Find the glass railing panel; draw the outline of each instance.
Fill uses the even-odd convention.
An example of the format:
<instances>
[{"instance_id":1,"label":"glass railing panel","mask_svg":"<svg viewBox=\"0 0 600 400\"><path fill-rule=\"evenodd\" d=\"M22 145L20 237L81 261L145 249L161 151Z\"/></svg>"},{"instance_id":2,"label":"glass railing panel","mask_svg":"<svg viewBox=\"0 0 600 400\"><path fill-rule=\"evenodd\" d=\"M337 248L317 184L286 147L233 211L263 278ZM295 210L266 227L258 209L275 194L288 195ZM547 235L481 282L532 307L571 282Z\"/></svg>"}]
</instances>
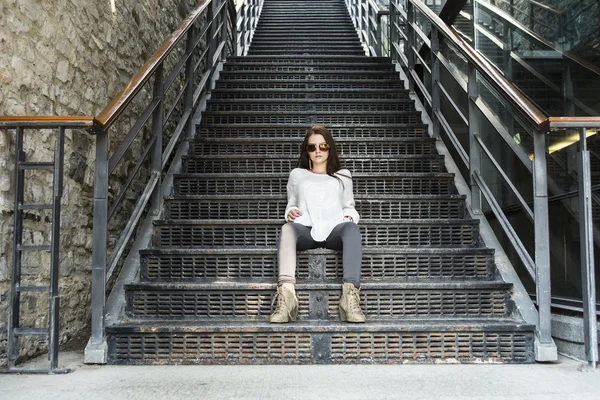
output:
<instances>
[{"instance_id":1,"label":"glass railing panel","mask_svg":"<svg viewBox=\"0 0 600 400\"><path fill-rule=\"evenodd\" d=\"M548 115L574 115L583 116L600 114L600 105L597 94L600 89L600 68L584 60L596 57L596 52L586 51L580 59L569 53L563 53L564 46L551 40L532 29L525 23L529 19L521 20L517 17L519 13L515 14L512 22L508 13L502 14L485 4L505 5L500 1L480 1L476 3L475 14L476 49L505 74L505 77L527 95L534 104ZM550 23L556 31L560 30L557 25ZM535 26L541 26L539 22Z\"/></svg>"},{"instance_id":2,"label":"glass railing panel","mask_svg":"<svg viewBox=\"0 0 600 400\"><path fill-rule=\"evenodd\" d=\"M583 266L581 261L580 206L578 168L580 145L580 132L575 129L552 130L547 136L547 149L548 179L550 226L550 238L552 293L553 298L560 298L564 300L552 300L566 305L579 306L582 299L581 271ZM600 143L597 134L589 130L587 141L591 164L592 182L592 205L593 221L597 221L599 217L600 203L598 187L600 161L593 153ZM600 276L600 232L594 223L594 260L596 277ZM551 167L557 160L561 160L563 168L560 172L563 179L559 181L555 171L551 171ZM596 278L596 292L600 291L600 280Z\"/></svg>"}]
</instances>

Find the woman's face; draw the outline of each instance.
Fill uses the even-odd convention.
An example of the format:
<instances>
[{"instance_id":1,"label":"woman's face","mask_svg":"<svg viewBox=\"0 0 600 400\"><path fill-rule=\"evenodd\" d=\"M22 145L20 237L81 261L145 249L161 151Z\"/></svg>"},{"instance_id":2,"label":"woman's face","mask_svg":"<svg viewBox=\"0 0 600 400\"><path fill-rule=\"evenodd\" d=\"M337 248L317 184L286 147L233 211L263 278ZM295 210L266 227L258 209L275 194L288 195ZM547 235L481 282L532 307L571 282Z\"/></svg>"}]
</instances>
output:
<instances>
[{"instance_id":1,"label":"woman's face","mask_svg":"<svg viewBox=\"0 0 600 400\"><path fill-rule=\"evenodd\" d=\"M319 148L319 145L325 143L326 145L326 141L323 135L319 134L313 134L309 136L308 143L309 147L312 144L316 145L316 151L308 152L310 158L313 164L313 168L318 165L322 164L326 165L329 155L329 151L324 151Z\"/></svg>"}]
</instances>

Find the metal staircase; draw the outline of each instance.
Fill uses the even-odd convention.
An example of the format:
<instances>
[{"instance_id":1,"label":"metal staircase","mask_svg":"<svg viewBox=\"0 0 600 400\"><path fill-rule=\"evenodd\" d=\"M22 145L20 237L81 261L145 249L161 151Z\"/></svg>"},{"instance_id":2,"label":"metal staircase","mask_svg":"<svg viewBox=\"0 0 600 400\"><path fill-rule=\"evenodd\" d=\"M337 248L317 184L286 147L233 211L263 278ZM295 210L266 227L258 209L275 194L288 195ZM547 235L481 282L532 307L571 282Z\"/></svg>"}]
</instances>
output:
<instances>
[{"instance_id":1,"label":"metal staircase","mask_svg":"<svg viewBox=\"0 0 600 400\"><path fill-rule=\"evenodd\" d=\"M456 192L453 175L445 171L444 162L389 59L366 57L342 0L316 1L266 0L248 56L228 58L183 163L183 172L175 177L173 195L165 200L164 220L155 222L151 248L142 251L139 282L126 286L125 315L119 324L107 327L110 364L370 363L441 362L534 362L534 326L524 323L513 306L510 284L502 282L497 273L491 249L486 248L479 235L478 221L469 217L463 196ZM329 127L334 135L344 165L351 170L364 245L361 298L368 323L358 325L339 322L337 305L341 290L341 253L323 249L299 252L297 291L300 305L298 322L280 325L268 323L277 284L276 245L286 203L286 185L289 171L295 167L304 130L315 123Z\"/></svg>"}]
</instances>

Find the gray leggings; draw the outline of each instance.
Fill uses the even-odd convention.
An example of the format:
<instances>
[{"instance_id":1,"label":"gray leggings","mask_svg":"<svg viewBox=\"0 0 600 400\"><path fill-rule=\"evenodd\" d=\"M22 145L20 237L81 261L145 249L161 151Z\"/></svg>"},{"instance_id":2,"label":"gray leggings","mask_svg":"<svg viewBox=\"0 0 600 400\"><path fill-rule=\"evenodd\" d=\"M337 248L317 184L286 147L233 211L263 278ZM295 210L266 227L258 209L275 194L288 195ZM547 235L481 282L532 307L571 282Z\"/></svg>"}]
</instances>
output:
<instances>
[{"instance_id":1,"label":"gray leggings","mask_svg":"<svg viewBox=\"0 0 600 400\"><path fill-rule=\"evenodd\" d=\"M343 283L349 282L353 283L355 287L359 287L360 283L362 251L361 235L360 230L356 224L351 222L340 223L334 228L325 241L319 243L313 239L310 234L310 228L300 224L289 222L282 226L278 246L278 254L279 272L278 285L285 283L290 283L295 284L296 254L296 250L306 250L321 247L337 250L343 249Z\"/></svg>"}]
</instances>

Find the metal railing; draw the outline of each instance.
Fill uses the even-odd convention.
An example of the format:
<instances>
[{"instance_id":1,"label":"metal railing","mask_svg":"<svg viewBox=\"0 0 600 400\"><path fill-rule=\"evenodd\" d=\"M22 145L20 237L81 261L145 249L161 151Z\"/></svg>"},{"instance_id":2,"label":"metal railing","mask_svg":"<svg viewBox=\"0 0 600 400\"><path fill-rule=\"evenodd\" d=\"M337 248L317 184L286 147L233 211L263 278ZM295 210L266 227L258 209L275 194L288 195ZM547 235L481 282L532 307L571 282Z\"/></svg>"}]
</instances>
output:
<instances>
[{"instance_id":1,"label":"metal railing","mask_svg":"<svg viewBox=\"0 0 600 400\"><path fill-rule=\"evenodd\" d=\"M19 138L25 129L56 129L62 139L66 129L85 128L96 137L96 150L94 184L92 268L92 302L91 335L86 351L86 362L105 363L107 355L105 332L105 305L111 278L118 274L119 268L144 215L158 217L163 201L161 188L163 176L182 140L193 136L195 128L194 114L201 101L209 92L212 79L221 61L227 54L246 55L264 0L246 0L237 3L233 0L205 0L196 7L97 117L0 117L0 128L15 130ZM54 303L50 342L51 371L55 372L58 358L58 299ZM53 285L58 285L58 234L60 230L60 207L52 223L53 240L52 257ZM19 291L12 290L11 317L17 313ZM62 191L62 157L55 182L59 195ZM13 259L13 280L19 278L19 256ZM57 154L63 154L65 140L60 140ZM22 205L22 199L15 197L15 211ZM19 245L16 234L15 249ZM19 226L15 218L15 228Z\"/></svg>"},{"instance_id":2,"label":"metal railing","mask_svg":"<svg viewBox=\"0 0 600 400\"><path fill-rule=\"evenodd\" d=\"M378 20L370 18L368 23L364 23L364 15L369 15L368 9L381 13L369 0L346 0L347 6L363 42L369 49L370 56L382 54L384 50L373 47L385 42L384 35L389 37L390 55L400 66L408 82L409 90L419 98L432 122L433 135L445 141L470 186L471 212L481 215L483 207L492 211L518 258L535 284L537 305L536 330L536 360L549 361L557 358L551 334L550 246L546 160L547 154L547 142L552 133L566 129L578 129L581 137L579 157L580 171L580 209L588 213L581 220L581 242L584 312L586 347L589 365L595 368L598 361L598 349L592 235L590 161L585 139L591 131L600 129L600 117L547 117L483 57L467 44L420 0L390 0L389 30L385 30L377 25ZM507 197L521 209L529 224L529 237L523 237L522 221L511 220L504 214L502 205ZM530 136L533 143L516 141L517 133ZM523 171L531 176L529 183L523 184Z\"/></svg>"}]
</instances>

